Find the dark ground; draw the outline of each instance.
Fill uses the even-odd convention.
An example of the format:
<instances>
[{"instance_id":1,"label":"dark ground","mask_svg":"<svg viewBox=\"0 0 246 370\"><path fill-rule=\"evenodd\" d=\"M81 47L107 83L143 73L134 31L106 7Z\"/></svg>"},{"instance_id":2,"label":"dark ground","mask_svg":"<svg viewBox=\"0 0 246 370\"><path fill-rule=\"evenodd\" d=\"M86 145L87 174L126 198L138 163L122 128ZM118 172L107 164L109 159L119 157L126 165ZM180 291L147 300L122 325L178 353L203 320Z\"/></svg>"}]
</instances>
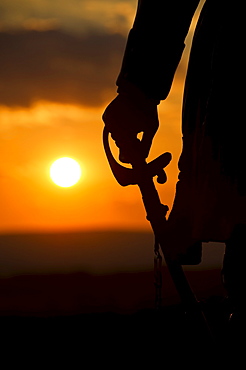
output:
<instances>
[{"instance_id":1,"label":"dark ground","mask_svg":"<svg viewBox=\"0 0 246 370\"><path fill-rule=\"evenodd\" d=\"M228 323L230 310L221 281L220 263L224 251L218 246L204 246L203 265L197 269L186 271L187 277L200 302L213 334L213 341L201 322L194 319L194 314L186 315L165 265L163 269L162 309L158 312L154 309L155 294L152 262L153 258L152 241L153 237L151 233L99 232L26 235L1 235L0 240L0 305L1 365L5 363L3 369L30 368L35 370L40 367L55 370L61 367L68 369L120 368L131 369L162 367L168 369L176 369L177 365L184 367L214 368L223 369L232 360L232 369L240 369L244 368L245 332L242 322L239 323L237 331L230 329Z\"/></svg>"},{"instance_id":2,"label":"dark ground","mask_svg":"<svg viewBox=\"0 0 246 370\"><path fill-rule=\"evenodd\" d=\"M238 338L234 338L228 343L227 313L223 302L214 300L203 305L213 332L215 342L214 346L207 332L201 328L199 322L193 322L192 318L185 317L181 306L177 305L164 308L159 314L153 310L142 310L133 314L99 313L50 317L21 317L15 316L1 317L2 354L6 354L6 350L10 351L9 360L9 365L16 363L35 366L42 363L57 368L61 365L69 364L69 369L81 368L85 363L90 364L85 368L106 367L118 368L122 366L129 368L139 368L147 364L163 366L171 361L172 365L166 368L170 369L175 365L207 365L221 366L239 358L232 355L232 346ZM245 338L241 338L238 342L242 344ZM240 367L233 367L243 369L242 362Z\"/></svg>"},{"instance_id":3,"label":"dark ground","mask_svg":"<svg viewBox=\"0 0 246 370\"><path fill-rule=\"evenodd\" d=\"M212 332L212 339L203 322L196 319L193 313L186 314L183 306L179 303L163 305L161 310L157 311L148 304L134 309L122 311L104 306L87 309L88 305L82 309L73 311L75 290L79 288L84 291L81 282L86 280L84 287L89 285L89 277L85 274L73 274L63 276L15 277L1 281L1 297L11 296L11 290L15 292L11 299L11 309L3 311L0 320L2 344L1 351L3 356L7 355L9 368L15 365L35 368L39 365L55 369L65 365L68 369L105 367L124 368L130 369L144 367L148 364L152 368L158 365L171 369L176 366L212 366L220 368L233 360L233 369L243 369L242 361L238 367L235 362L243 353L245 345L245 338L238 333L232 332L228 325L228 321L230 309L227 301L215 287L210 296L208 291L201 293L208 298L200 300L200 306L205 314L207 321ZM119 285L115 276L113 277L90 277L98 288L98 279L103 284L99 288L102 297L105 292L102 287L109 286L114 281L113 288ZM49 311L44 309L47 305L40 306L40 300L31 293L39 291L43 298L45 289L50 303L53 293L53 312L49 304ZM135 291L136 285L133 280L144 279L142 274L130 274L129 281L124 281L130 288L131 280ZM15 294L19 291L19 299L26 297L21 307ZM59 306L59 299L62 295L67 301ZM91 298L87 295L83 295L83 301L86 297L89 303ZM197 277L198 272L192 272ZM207 274L203 271L203 277ZM150 273L146 273L148 278ZM243 349L241 353L240 345Z\"/></svg>"}]
</instances>

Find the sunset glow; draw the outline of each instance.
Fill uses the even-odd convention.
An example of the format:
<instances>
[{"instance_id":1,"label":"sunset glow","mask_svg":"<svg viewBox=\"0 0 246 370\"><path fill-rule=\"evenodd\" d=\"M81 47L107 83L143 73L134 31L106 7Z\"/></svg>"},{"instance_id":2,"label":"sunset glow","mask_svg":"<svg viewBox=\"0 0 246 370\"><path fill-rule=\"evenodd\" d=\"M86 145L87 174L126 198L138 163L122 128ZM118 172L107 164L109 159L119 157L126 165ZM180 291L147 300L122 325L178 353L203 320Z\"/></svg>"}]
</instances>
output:
<instances>
[{"instance_id":1,"label":"sunset glow","mask_svg":"<svg viewBox=\"0 0 246 370\"><path fill-rule=\"evenodd\" d=\"M222 216L218 231L228 231L232 214L240 221L242 205L234 195L236 187L229 187L234 197L222 203L228 189L229 181L210 181L218 168L219 161L209 161L214 137L219 138L217 127L225 126L225 133L218 142L232 147L235 171L240 170L239 151L235 146L242 97L237 89L225 89L216 101L218 86L222 80L230 87L237 87L237 77L243 77L243 13L237 1L232 5L227 1L191 0L175 2L168 0L0 0L0 233L0 306L1 334L17 367L21 357L34 365L42 358L47 363L53 357L57 368L64 363L64 354L72 369L77 362L86 368L87 363L99 367L124 361L144 368L145 352L154 357L161 366L169 363L175 365L180 356L183 368L190 354L200 362L214 363L214 358L225 358L222 348L235 349L236 328L239 320L229 329L228 322L229 314L225 288L221 278L221 269L230 252L224 243L215 242L197 243L199 232L216 230L208 216ZM144 164L137 166L145 142L136 144L136 163L122 163L120 153L127 144L132 155L132 135L147 142L156 126L156 107L158 112L159 126ZM168 180L163 184L156 182L166 161L164 153L171 153L171 161L164 169ZM238 59L231 36L238 34L240 42L240 68L232 68ZM194 47L193 63L188 63L195 33L196 45L201 40L202 59ZM209 114L216 106L214 118L202 125L207 101ZM189 64L197 73L188 75L189 89L184 89ZM202 262L197 265L188 258L197 257L202 254ZM164 328L165 339L153 344ZM188 189L190 168L196 170ZM234 118L232 109L237 98L239 102ZM192 266L179 261L179 252ZM103 113L109 105L114 107L108 115ZM233 198L240 213L233 212ZM229 241L237 241L240 229ZM219 147L219 151L225 159L227 152ZM144 91L135 93L134 84ZM186 308L190 309L188 322L185 314ZM204 18L199 16L205 3ZM182 189L176 196L176 184ZM203 25L210 27L203 35ZM201 307L193 304L200 301L204 302ZM217 211L220 204L226 212ZM165 98L156 105L158 97ZM212 80L207 72L206 64L209 68ZM213 30L218 32L213 41Z\"/></svg>"},{"instance_id":2,"label":"sunset glow","mask_svg":"<svg viewBox=\"0 0 246 370\"><path fill-rule=\"evenodd\" d=\"M144 229L149 228L137 186L120 187L111 172L103 149L102 140L103 123L101 118L106 105L117 95L115 83L120 69L127 35L133 21L136 8L136 0L79 1L75 0L72 4L60 0L58 7L42 1L37 4L29 0L21 2L14 0L2 2L5 16L1 23L0 44L3 51L0 63L1 86L0 91L0 112L1 116L0 137L0 153L2 160L0 166L0 199L2 211L0 217L0 232L17 232L53 230L122 229ZM160 127L154 140L148 161L167 151L171 152L173 159L167 167L168 183L157 187L162 201L171 208L174 196L178 173L177 163L182 148L181 125L181 116L183 85L187 62L187 50L185 52L168 98L158 106ZM64 189L64 183L57 186L51 179L49 171L52 164L58 158L68 156L82 162L82 178L73 186ZM190 46L191 32L186 44ZM21 49L13 45L24 45Z\"/></svg>"}]
</instances>

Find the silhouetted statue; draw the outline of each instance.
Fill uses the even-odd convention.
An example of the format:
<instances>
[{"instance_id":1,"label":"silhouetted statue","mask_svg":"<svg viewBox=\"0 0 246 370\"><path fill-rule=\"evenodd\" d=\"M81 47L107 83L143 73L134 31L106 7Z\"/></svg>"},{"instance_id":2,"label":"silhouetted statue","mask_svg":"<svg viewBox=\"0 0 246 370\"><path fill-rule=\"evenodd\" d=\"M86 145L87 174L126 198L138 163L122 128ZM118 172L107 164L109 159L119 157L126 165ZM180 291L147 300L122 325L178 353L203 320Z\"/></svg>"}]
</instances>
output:
<instances>
[{"instance_id":1,"label":"silhouetted statue","mask_svg":"<svg viewBox=\"0 0 246 370\"><path fill-rule=\"evenodd\" d=\"M245 309L245 296L246 214L246 204L245 133L246 127L244 110L245 44L245 30L242 3L222 0L207 0L203 7L196 27L191 50L184 92L182 122L183 148L179 163L180 174L173 207L168 220L167 242L173 256L185 255L190 246L208 241L226 242L223 272L228 294L239 316ZM131 145L138 132L144 132L141 147L143 155L147 158L153 138L159 126L157 108L161 100L165 100L169 93L175 72L185 47L184 42L199 0L139 0L137 13L133 27L130 31L120 74L117 80L118 96L107 107L103 116L104 121L120 149L120 161L131 162Z\"/></svg>"}]
</instances>

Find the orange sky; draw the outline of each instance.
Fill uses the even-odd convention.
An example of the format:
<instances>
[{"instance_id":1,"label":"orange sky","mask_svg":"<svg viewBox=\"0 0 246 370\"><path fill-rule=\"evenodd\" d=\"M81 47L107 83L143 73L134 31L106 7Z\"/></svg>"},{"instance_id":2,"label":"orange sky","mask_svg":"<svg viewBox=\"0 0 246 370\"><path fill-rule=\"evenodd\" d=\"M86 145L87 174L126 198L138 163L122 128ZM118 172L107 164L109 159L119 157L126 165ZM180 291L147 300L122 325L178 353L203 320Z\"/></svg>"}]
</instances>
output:
<instances>
[{"instance_id":1,"label":"orange sky","mask_svg":"<svg viewBox=\"0 0 246 370\"><path fill-rule=\"evenodd\" d=\"M0 114L1 118L0 135L0 202L1 206L0 225L0 233L19 231L107 229L115 228L132 229L144 229L149 228L137 186L121 188L114 179L109 169L103 150L101 137L103 126L101 116L106 105L115 95L115 80L119 70L126 37L134 16L136 1L89 0L68 2L39 0L34 5L32 1L7 1L1 1L5 12L0 18L0 46L4 52L0 64ZM150 160L165 151L170 151L174 159L167 169L168 183L158 187L163 202L171 207L177 178L177 162L181 149L180 115L185 68L187 60L187 50L184 56L168 99L160 104L159 111L161 126L154 143ZM54 160L63 156L71 156L79 162L83 170L83 176L77 185L69 188L61 188L55 185L49 177L49 167ZM187 39L188 47L192 32Z\"/></svg>"}]
</instances>

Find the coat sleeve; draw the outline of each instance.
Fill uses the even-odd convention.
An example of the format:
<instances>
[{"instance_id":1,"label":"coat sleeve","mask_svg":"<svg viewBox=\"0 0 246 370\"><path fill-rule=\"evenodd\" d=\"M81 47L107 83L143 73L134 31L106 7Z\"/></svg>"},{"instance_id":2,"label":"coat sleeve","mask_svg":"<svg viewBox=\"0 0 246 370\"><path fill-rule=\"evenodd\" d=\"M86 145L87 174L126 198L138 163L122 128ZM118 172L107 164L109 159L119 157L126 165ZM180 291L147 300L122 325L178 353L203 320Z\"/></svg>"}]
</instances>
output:
<instances>
[{"instance_id":1,"label":"coat sleeve","mask_svg":"<svg viewBox=\"0 0 246 370\"><path fill-rule=\"evenodd\" d=\"M127 42L121 70L117 82L119 89L119 93L126 80L136 86L149 97L158 100L165 100L171 87L174 75L182 55L183 50L185 46L184 41L188 32L193 15L199 3L199 0L138 0L138 7L133 27L130 31Z\"/></svg>"}]
</instances>

